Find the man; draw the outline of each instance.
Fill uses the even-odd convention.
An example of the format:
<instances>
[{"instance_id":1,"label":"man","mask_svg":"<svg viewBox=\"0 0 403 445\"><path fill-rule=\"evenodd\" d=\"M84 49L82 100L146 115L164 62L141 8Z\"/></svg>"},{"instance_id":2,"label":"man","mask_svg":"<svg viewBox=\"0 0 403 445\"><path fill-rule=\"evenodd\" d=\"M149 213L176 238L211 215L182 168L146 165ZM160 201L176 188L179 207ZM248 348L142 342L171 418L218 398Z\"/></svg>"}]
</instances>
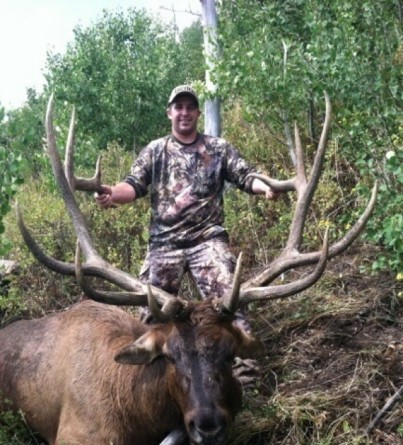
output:
<instances>
[{"instance_id":1,"label":"man","mask_svg":"<svg viewBox=\"0 0 403 445\"><path fill-rule=\"evenodd\" d=\"M222 295L231 287L235 264L235 258L229 249L227 233L223 227L223 197L225 180L247 193L264 195L268 199L275 199L277 195L268 186L258 179L246 178L257 169L248 165L236 149L224 139L211 137L198 132L197 125L201 113L197 95L193 88L187 85L182 85L173 89L168 101L167 115L171 122L172 131L170 135L152 142L142 150L132 166L131 173L124 181L113 186L103 185L101 194L96 194L96 199L101 207L108 208L115 204L126 204L150 193L152 212L148 253L140 275L142 280L177 295L184 273L189 272L203 298ZM250 328L241 315L240 321L246 329Z\"/></svg>"}]
</instances>

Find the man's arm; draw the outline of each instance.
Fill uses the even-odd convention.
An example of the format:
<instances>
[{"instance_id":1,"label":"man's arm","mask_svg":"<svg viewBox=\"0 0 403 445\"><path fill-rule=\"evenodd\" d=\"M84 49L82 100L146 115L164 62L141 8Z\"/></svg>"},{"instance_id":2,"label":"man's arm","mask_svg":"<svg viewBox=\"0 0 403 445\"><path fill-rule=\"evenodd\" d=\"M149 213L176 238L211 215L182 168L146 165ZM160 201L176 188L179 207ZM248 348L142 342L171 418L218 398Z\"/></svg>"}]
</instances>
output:
<instances>
[{"instance_id":1,"label":"man's arm","mask_svg":"<svg viewBox=\"0 0 403 445\"><path fill-rule=\"evenodd\" d=\"M95 198L98 204L103 208L108 208L116 204L125 204L134 201L136 198L136 193L133 187L129 184L125 182L121 182L113 186L105 185L101 185L102 191L101 193L95 193Z\"/></svg>"}]
</instances>

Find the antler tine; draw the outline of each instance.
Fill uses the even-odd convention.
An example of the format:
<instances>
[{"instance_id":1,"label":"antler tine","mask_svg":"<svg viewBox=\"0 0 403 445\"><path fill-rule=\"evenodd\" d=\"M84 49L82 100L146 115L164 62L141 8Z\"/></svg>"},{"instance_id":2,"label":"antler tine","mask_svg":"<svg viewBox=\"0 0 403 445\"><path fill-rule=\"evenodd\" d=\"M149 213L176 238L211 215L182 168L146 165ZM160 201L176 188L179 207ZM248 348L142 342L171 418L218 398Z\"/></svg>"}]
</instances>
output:
<instances>
[{"instance_id":1,"label":"antler tine","mask_svg":"<svg viewBox=\"0 0 403 445\"><path fill-rule=\"evenodd\" d=\"M326 105L325 120L322 131L320 140L316 154L309 181L307 181L304 162L304 153L302 147L300 135L297 123L294 124L294 134L296 150L296 177L288 180L278 181L264 175L251 174L250 176L260 179L276 191L280 192L293 191L297 191L297 205L291 227L286 249L288 250L299 249L302 241L302 237L306 216L310 205L319 180L323 165L331 119L331 103L328 95L325 91L325 101Z\"/></svg>"},{"instance_id":2,"label":"antler tine","mask_svg":"<svg viewBox=\"0 0 403 445\"><path fill-rule=\"evenodd\" d=\"M102 155L100 154L97 159L96 164L94 177L90 178L84 178L75 176L75 180L76 182L75 186L75 190L86 191L91 191L98 192L102 191L101 184L101 163Z\"/></svg>"},{"instance_id":3,"label":"antler tine","mask_svg":"<svg viewBox=\"0 0 403 445\"><path fill-rule=\"evenodd\" d=\"M282 192L297 191L299 195L302 194L302 187L305 187L306 183L306 177L304 161L304 156L298 128L297 124L295 122L294 129L295 138L296 154L296 175L294 178L286 180L277 180L270 177L264 174L252 173L247 176L247 178L254 178L259 179L266 184L270 186L273 191L278 192Z\"/></svg>"},{"instance_id":4,"label":"antler tine","mask_svg":"<svg viewBox=\"0 0 403 445\"><path fill-rule=\"evenodd\" d=\"M74 275L74 266L71 264L57 260L45 254L28 230L24 222L20 208L18 202L16 204L16 213L18 226L23 238L25 243L28 247L36 259L43 264L48 268L53 271L58 272L64 275Z\"/></svg>"},{"instance_id":5,"label":"antler tine","mask_svg":"<svg viewBox=\"0 0 403 445\"><path fill-rule=\"evenodd\" d=\"M282 273L293 268L310 265L320 262L323 255L323 250L313 252L301 253L300 250L307 213L317 186L323 166L331 118L331 105L329 97L325 92L325 101L326 105L325 120L309 179L307 182L303 162L303 153L297 124L295 127L295 143L297 150L297 175L293 180L294 189L297 193L297 201L288 239L286 246L274 260L262 271L242 284L241 289L240 306L254 300L280 298L284 295L288 296L300 291L304 288L305 284L300 282L297 286L293 283L277 286L278 290L274 290L274 286L262 287L270 283ZM371 197L364 212L349 231L339 240L328 247L328 258L334 257L347 249L363 230L375 206L378 187L375 183ZM323 270L319 266L314 270Z\"/></svg>"},{"instance_id":6,"label":"antler tine","mask_svg":"<svg viewBox=\"0 0 403 445\"><path fill-rule=\"evenodd\" d=\"M241 276L242 258L243 254L240 251L237 261L234 273L233 281L232 286L228 293L222 297L217 298L216 302L217 308L224 311L228 313L234 314L239 304L240 291L241 281Z\"/></svg>"},{"instance_id":7,"label":"antler tine","mask_svg":"<svg viewBox=\"0 0 403 445\"><path fill-rule=\"evenodd\" d=\"M75 138L75 131L76 113L75 108L73 108L70 123L65 153L64 172L71 190L74 191L102 192L101 171L101 161L102 155L100 154L97 159L96 163L94 176L91 178L85 178L74 175L74 160Z\"/></svg>"},{"instance_id":8,"label":"antler tine","mask_svg":"<svg viewBox=\"0 0 403 445\"><path fill-rule=\"evenodd\" d=\"M178 319L179 319L185 315L186 309L188 306L188 302L177 297L167 300L161 308L160 308L151 286L147 283L147 298L148 306L153 317L155 322L164 323Z\"/></svg>"},{"instance_id":9,"label":"antler tine","mask_svg":"<svg viewBox=\"0 0 403 445\"><path fill-rule=\"evenodd\" d=\"M251 173L247 175L247 178L254 178L259 179L263 182L271 187L273 191L278 192L287 192L296 190L295 184L296 180L295 178L287 180L277 180L268 176L264 174L256 173Z\"/></svg>"},{"instance_id":10,"label":"antler tine","mask_svg":"<svg viewBox=\"0 0 403 445\"><path fill-rule=\"evenodd\" d=\"M367 222L372 214L376 204L377 195L379 186L378 182L375 182L372 191L370 199L365 210L357 220L348 232L338 241L332 244L329 249L329 258L333 258L348 248L362 232L365 227Z\"/></svg>"},{"instance_id":11,"label":"antler tine","mask_svg":"<svg viewBox=\"0 0 403 445\"><path fill-rule=\"evenodd\" d=\"M92 178L84 178L75 176L74 171L74 158L75 136L76 111L73 107L66 146L65 159L65 174L71 190L88 191L98 192L102 190L101 187L101 155L97 158L95 173Z\"/></svg>"},{"instance_id":12,"label":"antler tine","mask_svg":"<svg viewBox=\"0 0 403 445\"><path fill-rule=\"evenodd\" d=\"M95 261L104 262L99 256L94 248L88 231L86 225L85 220L76 202L70 187L61 162L59 154L57 150L55 133L53 123L53 108L54 102L52 93L49 100L46 115L46 120L47 152L49 156L55 178L60 190L61 194L71 218L82 247L85 256L87 261L91 258ZM74 136L70 135L68 139L74 142Z\"/></svg>"},{"instance_id":13,"label":"antler tine","mask_svg":"<svg viewBox=\"0 0 403 445\"><path fill-rule=\"evenodd\" d=\"M65 165L64 163L65 170L65 174L71 190L74 190L75 184L73 166L74 153L75 137L75 128L76 112L74 107L72 112L67 140L66 146L65 159Z\"/></svg>"},{"instance_id":14,"label":"antler tine","mask_svg":"<svg viewBox=\"0 0 403 445\"><path fill-rule=\"evenodd\" d=\"M331 102L326 92L325 95L325 101L326 105L325 120L322 130L321 137L319 142L309 180L307 181L303 165L303 152L297 124L295 124L295 136L297 151L297 180L296 184L297 196L297 202L295 211L291 226L288 240L286 246L285 250L299 250L302 240L306 217L321 175L326 150L326 146L331 118Z\"/></svg>"},{"instance_id":15,"label":"antler tine","mask_svg":"<svg viewBox=\"0 0 403 445\"><path fill-rule=\"evenodd\" d=\"M304 154L301 141L299 130L297 122L294 122L294 135L296 151L296 182L299 184L306 184L306 175L304 158Z\"/></svg>"},{"instance_id":16,"label":"antler tine","mask_svg":"<svg viewBox=\"0 0 403 445\"><path fill-rule=\"evenodd\" d=\"M320 255L319 259L315 268L309 275L299 280L286 284L274 286L241 289L239 306L241 307L246 305L253 301L262 300L267 300L285 298L296 294L310 287L317 282L322 275L326 267L328 257L329 239L328 228L325 233L323 246Z\"/></svg>"}]
</instances>

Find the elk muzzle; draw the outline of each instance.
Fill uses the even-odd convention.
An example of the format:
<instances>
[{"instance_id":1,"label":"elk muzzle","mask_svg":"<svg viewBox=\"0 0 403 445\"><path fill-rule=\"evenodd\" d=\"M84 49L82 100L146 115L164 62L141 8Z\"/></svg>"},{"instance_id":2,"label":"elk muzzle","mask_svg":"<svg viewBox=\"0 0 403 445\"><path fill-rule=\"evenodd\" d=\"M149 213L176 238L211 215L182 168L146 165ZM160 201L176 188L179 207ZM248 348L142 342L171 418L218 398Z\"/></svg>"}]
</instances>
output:
<instances>
[{"instance_id":1,"label":"elk muzzle","mask_svg":"<svg viewBox=\"0 0 403 445\"><path fill-rule=\"evenodd\" d=\"M185 416L185 421L188 434L192 444L203 445L218 445L224 442L226 438L229 421L227 413L223 410L214 406L210 408L205 408L194 411Z\"/></svg>"}]
</instances>

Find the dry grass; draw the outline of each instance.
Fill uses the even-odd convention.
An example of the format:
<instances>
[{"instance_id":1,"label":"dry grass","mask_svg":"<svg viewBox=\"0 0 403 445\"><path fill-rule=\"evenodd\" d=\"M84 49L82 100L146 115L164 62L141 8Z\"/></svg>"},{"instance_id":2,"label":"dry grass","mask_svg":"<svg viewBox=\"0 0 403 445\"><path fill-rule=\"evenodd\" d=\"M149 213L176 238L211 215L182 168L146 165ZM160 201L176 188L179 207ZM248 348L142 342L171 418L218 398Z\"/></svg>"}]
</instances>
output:
<instances>
[{"instance_id":1,"label":"dry grass","mask_svg":"<svg viewBox=\"0 0 403 445\"><path fill-rule=\"evenodd\" d=\"M255 333L266 342L267 354L261 362L264 382L258 392L246 394L246 406L236 421L229 443L233 445L264 445L351 445L383 444L394 445L403 444L403 404L401 399L387 412L371 431L367 431L368 426L390 397L394 395L403 384L403 307L397 286L392 277L386 275L374 277L359 274L358 264L362 264L362 257L350 253L329 266L327 273L319 284L297 297L275 302L267 306L252 309L251 314L255 314Z\"/></svg>"}]
</instances>

